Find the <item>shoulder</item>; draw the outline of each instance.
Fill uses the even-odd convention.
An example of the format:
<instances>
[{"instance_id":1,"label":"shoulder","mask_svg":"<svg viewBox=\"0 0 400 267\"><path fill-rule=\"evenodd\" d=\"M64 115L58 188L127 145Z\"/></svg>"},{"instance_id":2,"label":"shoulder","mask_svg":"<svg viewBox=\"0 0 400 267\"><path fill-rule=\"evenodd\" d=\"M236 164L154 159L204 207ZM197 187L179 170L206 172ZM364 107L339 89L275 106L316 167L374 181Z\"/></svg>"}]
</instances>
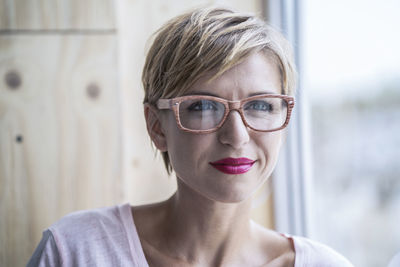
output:
<instances>
[{"instance_id":1,"label":"shoulder","mask_svg":"<svg viewBox=\"0 0 400 267\"><path fill-rule=\"evenodd\" d=\"M70 248L74 247L77 249L80 247L85 247L89 244L93 247L94 244L101 245L98 241L111 241L110 239L124 238L126 235L126 228L129 227L127 221L131 219L130 206L127 204L115 206L95 209L77 211L67 215L48 228L52 233L57 244L67 246Z\"/></svg>"},{"instance_id":2,"label":"shoulder","mask_svg":"<svg viewBox=\"0 0 400 267\"><path fill-rule=\"evenodd\" d=\"M295 266L310 266L343 267L353 267L353 265L343 256L328 246L318 242L309 239L304 237L296 236L289 236L289 238L293 240L296 255Z\"/></svg>"},{"instance_id":3,"label":"shoulder","mask_svg":"<svg viewBox=\"0 0 400 267\"><path fill-rule=\"evenodd\" d=\"M253 244L255 244L255 248L248 250L254 252L258 252L255 254L261 255L260 259L264 265L261 266L294 266L295 258L295 252L292 240L289 239L273 230L264 227L258 224L253 221L251 221L253 227L252 236Z\"/></svg>"},{"instance_id":4,"label":"shoulder","mask_svg":"<svg viewBox=\"0 0 400 267\"><path fill-rule=\"evenodd\" d=\"M121 262L131 261L131 242L129 235L131 226L129 220L131 220L130 206L127 204L124 205L74 212L64 217L48 228L51 233L60 258L60 261L67 265L76 266L84 265L89 262L93 265L100 266L104 263L121 265Z\"/></svg>"},{"instance_id":5,"label":"shoulder","mask_svg":"<svg viewBox=\"0 0 400 267\"><path fill-rule=\"evenodd\" d=\"M43 237L35 250L28 263L26 267L47 266L60 266L61 264L60 259L59 252L52 234L49 230L43 231Z\"/></svg>"},{"instance_id":6,"label":"shoulder","mask_svg":"<svg viewBox=\"0 0 400 267\"><path fill-rule=\"evenodd\" d=\"M58 221L53 224L49 229L54 233L68 233L68 235L78 234L81 235L86 233L91 234L95 231L101 230L105 230L110 228L114 229L116 226L118 229L122 222L123 218L121 212L122 206L112 206L103 208L77 211L69 214L65 216Z\"/></svg>"}]
</instances>

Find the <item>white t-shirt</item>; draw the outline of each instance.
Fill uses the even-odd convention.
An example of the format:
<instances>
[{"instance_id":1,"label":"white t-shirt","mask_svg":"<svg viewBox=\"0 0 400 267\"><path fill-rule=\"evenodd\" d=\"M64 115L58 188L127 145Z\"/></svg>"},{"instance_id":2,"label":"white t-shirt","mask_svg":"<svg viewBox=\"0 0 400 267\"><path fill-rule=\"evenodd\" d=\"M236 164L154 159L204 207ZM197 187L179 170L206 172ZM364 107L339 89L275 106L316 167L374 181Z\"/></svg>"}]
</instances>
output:
<instances>
[{"instance_id":1,"label":"white t-shirt","mask_svg":"<svg viewBox=\"0 0 400 267\"><path fill-rule=\"evenodd\" d=\"M98 267L105 266L122 266L149 267L147 263L133 219L131 207L128 203L123 205L91 210L74 212L66 216L43 232L43 237L27 265L28 267L39 266L94 266ZM354 267L351 263L342 256L330 248L314 241L301 237L284 235L288 238L292 238L295 249L295 267Z\"/></svg>"}]
</instances>

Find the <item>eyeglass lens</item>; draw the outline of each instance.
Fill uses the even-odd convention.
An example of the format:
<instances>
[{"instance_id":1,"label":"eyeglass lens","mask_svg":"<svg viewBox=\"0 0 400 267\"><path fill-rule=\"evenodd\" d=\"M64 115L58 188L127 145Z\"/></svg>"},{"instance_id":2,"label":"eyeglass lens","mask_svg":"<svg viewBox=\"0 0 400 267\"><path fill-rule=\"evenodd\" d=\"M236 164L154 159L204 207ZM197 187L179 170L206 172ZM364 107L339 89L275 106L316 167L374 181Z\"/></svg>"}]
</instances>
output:
<instances>
[{"instance_id":1,"label":"eyeglass lens","mask_svg":"<svg viewBox=\"0 0 400 267\"><path fill-rule=\"evenodd\" d=\"M281 98L266 97L246 101L243 105L243 113L246 121L253 129L266 131L280 128L285 123L287 114L287 104L285 100ZM179 106L179 116L182 126L191 130L207 130L212 129L219 125L223 119L225 114L225 105L220 102L212 100L197 98L199 99L194 99L182 101Z\"/></svg>"}]
</instances>

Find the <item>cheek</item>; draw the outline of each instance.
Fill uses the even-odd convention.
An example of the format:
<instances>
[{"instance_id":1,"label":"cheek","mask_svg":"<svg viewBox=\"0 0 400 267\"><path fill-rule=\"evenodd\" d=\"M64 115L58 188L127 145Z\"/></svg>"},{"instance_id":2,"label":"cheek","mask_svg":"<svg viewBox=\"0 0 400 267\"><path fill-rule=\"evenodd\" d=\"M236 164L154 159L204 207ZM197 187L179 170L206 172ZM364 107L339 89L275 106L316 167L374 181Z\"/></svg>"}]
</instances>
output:
<instances>
[{"instance_id":1,"label":"cheek","mask_svg":"<svg viewBox=\"0 0 400 267\"><path fill-rule=\"evenodd\" d=\"M276 164L282 144L283 140L282 135L280 132L274 133L274 132L266 135L261 138L259 145L262 149L261 148L263 154L264 166L265 171L267 171L269 176Z\"/></svg>"},{"instance_id":2,"label":"cheek","mask_svg":"<svg viewBox=\"0 0 400 267\"><path fill-rule=\"evenodd\" d=\"M189 174L193 172L193 170L198 170L204 167L203 165L208 164L208 158L207 153L212 146L213 140L207 135L199 135L183 132L177 128L172 130L167 136L167 140L168 152L172 166L177 174Z\"/></svg>"},{"instance_id":3,"label":"cheek","mask_svg":"<svg viewBox=\"0 0 400 267\"><path fill-rule=\"evenodd\" d=\"M176 134L173 138L168 144L168 151L172 166L177 173L185 170L182 169L186 167L192 168L193 162L192 158L195 157L197 152L198 152L194 143L183 135L183 136Z\"/></svg>"}]
</instances>

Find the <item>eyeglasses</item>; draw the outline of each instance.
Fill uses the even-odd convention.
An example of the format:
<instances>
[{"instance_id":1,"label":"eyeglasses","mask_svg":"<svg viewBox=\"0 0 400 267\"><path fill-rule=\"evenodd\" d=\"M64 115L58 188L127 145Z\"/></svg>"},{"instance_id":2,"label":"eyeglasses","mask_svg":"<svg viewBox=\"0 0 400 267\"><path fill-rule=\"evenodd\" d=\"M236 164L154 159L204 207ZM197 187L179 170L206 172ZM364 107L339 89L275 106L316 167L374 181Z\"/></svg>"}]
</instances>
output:
<instances>
[{"instance_id":1,"label":"eyeglasses","mask_svg":"<svg viewBox=\"0 0 400 267\"><path fill-rule=\"evenodd\" d=\"M237 110L246 126L253 130L263 132L269 132L281 130L288 125L292 110L294 106L294 98L290 96L273 94L264 94L246 98L238 101L231 101L217 97L202 95L194 95L178 97L170 99L158 99L157 106L158 109L173 109L177 124L180 129L187 132L196 133L208 133L213 132L220 128L224 123L230 112L230 111Z\"/></svg>"}]
</instances>

